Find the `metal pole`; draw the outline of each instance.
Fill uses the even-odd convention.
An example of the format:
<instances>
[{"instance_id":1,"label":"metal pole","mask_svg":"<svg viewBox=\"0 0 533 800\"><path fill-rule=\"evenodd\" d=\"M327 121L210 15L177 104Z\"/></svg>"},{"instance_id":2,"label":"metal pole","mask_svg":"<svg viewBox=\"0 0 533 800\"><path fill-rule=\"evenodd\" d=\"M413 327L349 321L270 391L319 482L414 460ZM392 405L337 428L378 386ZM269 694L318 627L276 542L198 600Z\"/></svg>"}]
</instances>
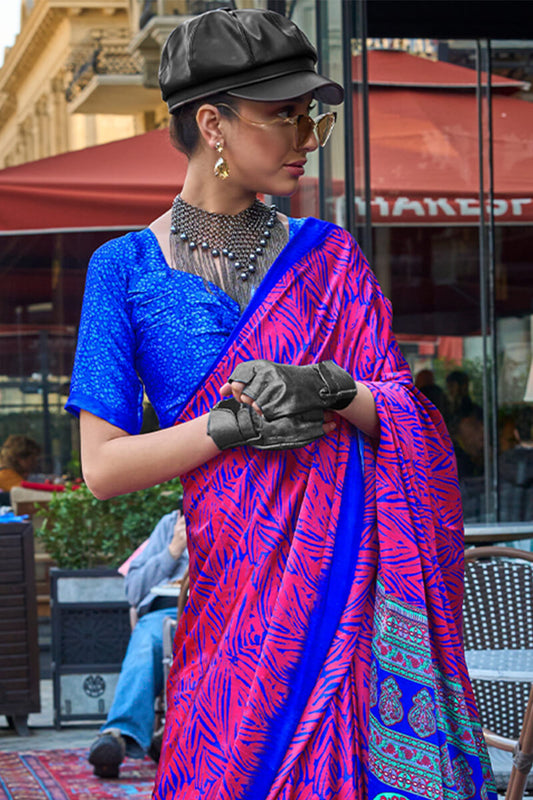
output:
<instances>
[{"instance_id":1,"label":"metal pole","mask_svg":"<svg viewBox=\"0 0 533 800\"><path fill-rule=\"evenodd\" d=\"M494 187L494 167L492 97L492 66L491 41L487 38L487 72L488 76L487 93L488 162L488 181L489 213L487 237L488 251L488 321L491 334L490 351L492 366L490 374L491 382L491 422L492 456L490 462L492 466L491 485L495 518L499 519L500 512L499 483L499 472L498 468L499 458L498 413L498 388L497 337L495 300L495 274L496 270L495 257Z\"/></svg>"},{"instance_id":2,"label":"metal pole","mask_svg":"<svg viewBox=\"0 0 533 800\"><path fill-rule=\"evenodd\" d=\"M367 0L359 0L357 5L358 13L358 30L361 43L361 56L362 72L361 76L362 86L363 132L362 138L363 146L363 172L365 215L361 246L369 263L373 264L372 224L371 213L371 161L370 157L369 104L368 63L367 38Z\"/></svg>"},{"instance_id":3,"label":"metal pole","mask_svg":"<svg viewBox=\"0 0 533 800\"><path fill-rule=\"evenodd\" d=\"M346 229L354 235L356 226L355 213L355 173L353 115L353 96L352 59L351 40L355 35L354 0L342 0L342 38L343 60L343 82L345 90L344 113L345 159L344 169L346 213Z\"/></svg>"},{"instance_id":4,"label":"metal pole","mask_svg":"<svg viewBox=\"0 0 533 800\"><path fill-rule=\"evenodd\" d=\"M479 231L479 265L480 287L480 324L482 340L483 368L482 384L483 394L484 450L484 482L486 509L486 521L491 521L492 513L492 481L491 477L492 469L491 460L489 456L490 448L490 438L488 425L490 400L488 371L489 365L488 345L487 340L489 333L488 295L486 262L487 256L486 242L487 230L485 215L484 150L483 111L482 104L483 98L482 75L482 60L481 41L476 39L476 93L478 132L478 155L480 208Z\"/></svg>"},{"instance_id":5,"label":"metal pole","mask_svg":"<svg viewBox=\"0 0 533 800\"><path fill-rule=\"evenodd\" d=\"M318 62L318 68L324 74L329 74L329 70L327 65L324 60L323 35L323 31L327 26L327 10L324 3L320 0L316 0L315 5L315 36L317 48ZM325 174L327 166L325 154L323 149L319 148L318 156L319 166L318 194L319 204L319 219L326 219L326 215L325 178ZM322 113L322 108L321 106L318 113Z\"/></svg>"},{"instance_id":6,"label":"metal pole","mask_svg":"<svg viewBox=\"0 0 533 800\"><path fill-rule=\"evenodd\" d=\"M43 456L44 468L46 472L51 472L53 467L52 460L52 446L50 416L49 405L49 384L48 333L44 330L39 331L39 352L41 379L42 401L43 429Z\"/></svg>"}]
</instances>

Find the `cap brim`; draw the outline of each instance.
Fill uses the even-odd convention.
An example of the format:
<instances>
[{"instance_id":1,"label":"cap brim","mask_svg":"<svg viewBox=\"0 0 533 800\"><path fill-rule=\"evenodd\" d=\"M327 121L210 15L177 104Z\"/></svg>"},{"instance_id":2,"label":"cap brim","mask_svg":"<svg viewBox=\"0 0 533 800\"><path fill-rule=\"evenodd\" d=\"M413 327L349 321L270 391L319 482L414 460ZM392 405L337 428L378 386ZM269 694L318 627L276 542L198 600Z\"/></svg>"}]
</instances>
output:
<instances>
[{"instance_id":1,"label":"cap brim","mask_svg":"<svg viewBox=\"0 0 533 800\"><path fill-rule=\"evenodd\" d=\"M227 93L241 99L269 102L274 102L293 99L311 93L320 102L330 105L336 105L342 103L344 99L344 90L342 86L312 71L302 71L281 76L243 86L230 89Z\"/></svg>"}]
</instances>

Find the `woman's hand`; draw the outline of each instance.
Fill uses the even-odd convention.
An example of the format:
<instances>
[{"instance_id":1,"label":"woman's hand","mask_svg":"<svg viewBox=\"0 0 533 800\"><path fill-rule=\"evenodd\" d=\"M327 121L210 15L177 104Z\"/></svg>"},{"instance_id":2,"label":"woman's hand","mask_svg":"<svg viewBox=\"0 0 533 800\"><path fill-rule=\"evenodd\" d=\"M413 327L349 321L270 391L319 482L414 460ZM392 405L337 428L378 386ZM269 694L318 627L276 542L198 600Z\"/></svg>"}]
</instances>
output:
<instances>
[{"instance_id":1,"label":"woman's hand","mask_svg":"<svg viewBox=\"0 0 533 800\"><path fill-rule=\"evenodd\" d=\"M298 366L282 364L260 359L239 363L220 392L224 396L233 395L236 400L251 405L257 413L263 414L268 421L316 410L343 409L349 405L358 392L354 379L347 372L332 361L325 361L314 364Z\"/></svg>"},{"instance_id":2,"label":"woman's hand","mask_svg":"<svg viewBox=\"0 0 533 800\"><path fill-rule=\"evenodd\" d=\"M324 410L316 409L277 418L269 421L265 416L256 412L250 403L241 403L232 396L216 404L210 412L207 431L219 449L223 450L244 445L267 450L294 449L309 444L335 428L335 423L331 421L325 422Z\"/></svg>"},{"instance_id":3,"label":"woman's hand","mask_svg":"<svg viewBox=\"0 0 533 800\"><path fill-rule=\"evenodd\" d=\"M371 438L375 439L379 438L380 427L373 396L368 386L364 383L353 381L356 390L349 401L344 407L335 409L336 413L343 417ZM223 397L233 396L237 401L251 406L259 415L264 413L264 403L263 398L267 393L272 397L274 393L267 385L265 394L257 393L247 374L245 380L235 380L235 376L239 376L240 368L249 364L257 365L263 363L275 366L274 362L263 362L259 360L238 365L227 382L221 387L220 392ZM326 411L324 417L324 432L329 434L335 427L335 414L330 411ZM332 362L321 362L321 366L326 365L333 365L339 377L346 381L345 388L349 388L349 382L342 374L346 375L352 382L351 376ZM309 408L309 399L305 392L301 402ZM288 387L294 397L296 393L294 384ZM343 397L344 401L349 395L346 392ZM297 393L303 393L301 387ZM292 367L297 370L302 368Z\"/></svg>"},{"instance_id":4,"label":"woman's hand","mask_svg":"<svg viewBox=\"0 0 533 800\"><path fill-rule=\"evenodd\" d=\"M328 409L347 407L358 391L350 375L330 360L313 365L297 366L279 364L265 360L252 360L237 365L227 382L220 390L222 396L230 399L217 404L211 413L208 432L221 449L246 444L263 449L286 449L303 446L325 434L332 432L336 426L333 414Z\"/></svg>"},{"instance_id":5,"label":"woman's hand","mask_svg":"<svg viewBox=\"0 0 533 800\"><path fill-rule=\"evenodd\" d=\"M247 404L251 406L257 414L262 415L263 413L261 409L256 402L250 396L243 394L246 384L240 381L232 381L231 383L227 382L221 386L220 391L221 396L226 398L232 396L238 402Z\"/></svg>"},{"instance_id":6,"label":"woman's hand","mask_svg":"<svg viewBox=\"0 0 533 800\"><path fill-rule=\"evenodd\" d=\"M168 546L168 549L172 557L176 560L182 555L186 547L187 543L186 524L184 515L180 512L178 512L176 521L173 532L173 536Z\"/></svg>"}]
</instances>

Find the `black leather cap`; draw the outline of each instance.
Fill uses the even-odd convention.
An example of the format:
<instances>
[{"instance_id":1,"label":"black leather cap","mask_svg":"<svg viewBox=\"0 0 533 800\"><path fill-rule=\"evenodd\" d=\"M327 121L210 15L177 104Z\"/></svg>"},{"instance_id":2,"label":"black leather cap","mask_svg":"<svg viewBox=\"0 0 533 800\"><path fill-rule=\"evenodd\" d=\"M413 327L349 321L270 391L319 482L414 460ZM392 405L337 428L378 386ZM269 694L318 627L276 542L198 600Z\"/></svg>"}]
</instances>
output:
<instances>
[{"instance_id":1,"label":"black leather cap","mask_svg":"<svg viewBox=\"0 0 533 800\"><path fill-rule=\"evenodd\" d=\"M172 31L163 48L159 72L159 80L163 98L167 103L171 113L184 104L221 92L226 92L244 99L271 101L290 99L312 92L317 99L328 104L340 104L344 96L343 88L338 84L316 73L317 52L302 31L289 19L272 11L252 9L216 9L188 19Z\"/></svg>"}]
</instances>

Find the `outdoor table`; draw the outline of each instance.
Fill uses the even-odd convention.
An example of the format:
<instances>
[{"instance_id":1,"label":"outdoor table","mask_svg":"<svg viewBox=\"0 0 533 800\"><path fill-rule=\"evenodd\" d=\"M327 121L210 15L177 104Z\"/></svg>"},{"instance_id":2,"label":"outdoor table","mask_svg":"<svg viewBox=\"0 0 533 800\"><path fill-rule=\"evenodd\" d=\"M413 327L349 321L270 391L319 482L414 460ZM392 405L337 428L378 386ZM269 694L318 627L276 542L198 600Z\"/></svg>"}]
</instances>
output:
<instances>
[{"instance_id":1,"label":"outdoor table","mask_svg":"<svg viewBox=\"0 0 533 800\"><path fill-rule=\"evenodd\" d=\"M172 597L179 597L181 590L181 585L169 584L161 584L153 587L150 591L151 593L159 596Z\"/></svg>"},{"instance_id":2,"label":"outdoor table","mask_svg":"<svg viewBox=\"0 0 533 800\"><path fill-rule=\"evenodd\" d=\"M532 722L533 706L533 650L525 649L502 649L498 650L465 650L466 661L471 679L507 682L529 682L531 686L530 694L521 728L520 747L522 753L530 755L533 751L533 726ZM485 730L485 737L487 742L494 772L507 777L506 797L522 798L527 779L528 772L519 770L513 765L512 754L515 748L515 741Z\"/></svg>"},{"instance_id":3,"label":"outdoor table","mask_svg":"<svg viewBox=\"0 0 533 800\"><path fill-rule=\"evenodd\" d=\"M528 681L533 682L533 650L517 649L501 649L497 650L465 650L466 661L471 679L488 680L498 680L512 682Z\"/></svg>"},{"instance_id":4,"label":"outdoor table","mask_svg":"<svg viewBox=\"0 0 533 800\"><path fill-rule=\"evenodd\" d=\"M500 522L494 523L471 524L465 525L465 545L476 544L495 544L501 542L508 542L526 539L533 539L533 522Z\"/></svg>"}]
</instances>

